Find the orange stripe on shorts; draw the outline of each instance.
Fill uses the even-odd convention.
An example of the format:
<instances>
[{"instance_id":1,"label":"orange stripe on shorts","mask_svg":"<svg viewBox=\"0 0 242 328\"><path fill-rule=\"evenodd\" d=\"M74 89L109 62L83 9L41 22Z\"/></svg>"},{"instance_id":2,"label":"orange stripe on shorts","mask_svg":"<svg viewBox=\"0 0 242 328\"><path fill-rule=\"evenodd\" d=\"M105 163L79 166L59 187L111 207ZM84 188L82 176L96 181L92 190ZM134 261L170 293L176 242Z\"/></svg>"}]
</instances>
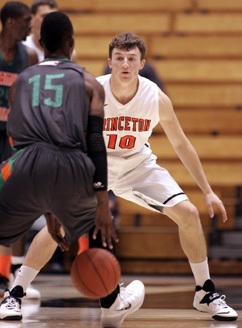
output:
<instances>
[{"instance_id":1,"label":"orange stripe on shorts","mask_svg":"<svg viewBox=\"0 0 242 328\"><path fill-rule=\"evenodd\" d=\"M11 168L9 163L7 163L2 167L1 171L4 182L6 182L9 177L11 174Z\"/></svg>"},{"instance_id":2,"label":"orange stripe on shorts","mask_svg":"<svg viewBox=\"0 0 242 328\"><path fill-rule=\"evenodd\" d=\"M9 137L9 141L11 148L13 145L13 141L12 137Z\"/></svg>"}]
</instances>

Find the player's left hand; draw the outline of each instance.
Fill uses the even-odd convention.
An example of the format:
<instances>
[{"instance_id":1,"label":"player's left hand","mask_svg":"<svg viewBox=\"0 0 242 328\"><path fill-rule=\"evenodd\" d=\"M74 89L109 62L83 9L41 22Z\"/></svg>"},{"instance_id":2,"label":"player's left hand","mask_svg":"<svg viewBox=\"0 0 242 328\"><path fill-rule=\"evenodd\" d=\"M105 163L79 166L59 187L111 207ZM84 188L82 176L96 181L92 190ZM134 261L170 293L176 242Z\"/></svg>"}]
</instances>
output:
<instances>
[{"instance_id":1,"label":"player's left hand","mask_svg":"<svg viewBox=\"0 0 242 328\"><path fill-rule=\"evenodd\" d=\"M113 223L113 218L111 214L108 206L106 206L98 205L97 207L95 219L95 228L93 234L93 239L96 239L98 231L100 230L101 232L102 243L103 247L108 247L109 249L113 249L112 237L115 242L119 241L116 234Z\"/></svg>"},{"instance_id":2,"label":"player's left hand","mask_svg":"<svg viewBox=\"0 0 242 328\"><path fill-rule=\"evenodd\" d=\"M48 231L51 236L55 241L61 249L63 252L69 250L69 246L64 236L64 231L61 225L58 220L53 214L48 212L44 214L46 219Z\"/></svg>"},{"instance_id":3,"label":"player's left hand","mask_svg":"<svg viewBox=\"0 0 242 328\"><path fill-rule=\"evenodd\" d=\"M222 215L222 221L225 222L228 220L226 210L223 203L219 197L212 191L209 193L204 195L205 202L208 208L208 212L211 219L212 218L214 217L214 207L218 208L220 212Z\"/></svg>"}]
</instances>

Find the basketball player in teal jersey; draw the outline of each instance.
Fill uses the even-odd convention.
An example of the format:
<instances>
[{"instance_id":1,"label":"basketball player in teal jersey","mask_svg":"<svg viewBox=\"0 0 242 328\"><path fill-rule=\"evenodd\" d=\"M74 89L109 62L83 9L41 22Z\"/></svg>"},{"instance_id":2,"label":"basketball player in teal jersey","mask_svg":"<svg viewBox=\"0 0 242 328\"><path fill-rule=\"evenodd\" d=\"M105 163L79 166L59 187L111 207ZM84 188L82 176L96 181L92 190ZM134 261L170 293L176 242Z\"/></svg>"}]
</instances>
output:
<instances>
[{"instance_id":1,"label":"basketball player in teal jersey","mask_svg":"<svg viewBox=\"0 0 242 328\"><path fill-rule=\"evenodd\" d=\"M32 224L42 213L46 213L47 223L51 232L55 222L54 214L64 229L64 246L66 247L77 240L82 234L90 231L91 247L108 247L112 249L112 237L117 241L109 208L107 188L107 171L106 150L102 134L104 110L104 92L102 87L90 73L69 60L74 47L73 30L69 18L61 12L49 13L44 19L41 30L41 42L45 50L45 56L46 60L24 71L11 88L10 97L13 101L8 123L8 133L12 137L17 153L0 168L3 178L0 193L0 244L5 245L11 244L29 229ZM118 286L110 295L100 300L103 314L103 322L105 322L105 312L113 303L118 310L114 319L116 324L118 318L120 324L126 315L132 313L140 307L144 298L144 287L141 281L134 281L125 288ZM20 307L20 299L24 296L27 286L18 283L12 286L11 293L7 292L1 305L0 318L18 320L22 318ZM25 265L20 268L22 276L33 277L39 272L35 269ZM41 251L49 253L48 247L44 247ZM108 325L112 327L112 322L108 316ZM57 236L62 240L62 232ZM9 312L11 303L11 317Z\"/></svg>"},{"instance_id":2,"label":"basketball player in teal jersey","mask_svg":"<svg viewBox=\"0 0 242 328\"><path fill-rule=\"evenodd\" d=\"M37 56L33 50L26 48L21 41L25 40L30 31L30 25L31 17L29 8L21 2L9 1L1 9L1 17L2 29L0 35L0 162L6 160L13 152L6 131L6 126L9 112L8 95L10 87L20 73L27 67L37 63ZM9 276L11 261L10 248L0 247L0 294L3 294L6 288L8 288ZM20 245L19 244L13 246L14 255L19 255Z\"/></svg>"}]
</instances>

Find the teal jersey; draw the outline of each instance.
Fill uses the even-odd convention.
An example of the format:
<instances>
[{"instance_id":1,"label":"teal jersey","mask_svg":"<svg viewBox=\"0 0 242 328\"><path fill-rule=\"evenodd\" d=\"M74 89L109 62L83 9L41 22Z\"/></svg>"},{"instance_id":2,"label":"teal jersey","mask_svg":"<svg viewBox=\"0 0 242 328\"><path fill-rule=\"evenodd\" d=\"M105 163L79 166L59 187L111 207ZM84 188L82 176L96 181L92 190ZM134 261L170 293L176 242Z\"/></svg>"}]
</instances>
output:
<instances>
[{"instance_id":1,"label":"teal jersey","mask_svg":"<svg viewBox=\"0 0 242 328\"><path fill-rule=\"evenodd\" d=\"M8 117L10 111L8 101L8 96L10 87L15 80L16 80L18 76L22 71L28 67L28 55L26 47L19 41L17 44L17 50L13 60L9 63L6 62L0 50L0 130L6 130L6 124Z\"/></svg>"}]
</instances>

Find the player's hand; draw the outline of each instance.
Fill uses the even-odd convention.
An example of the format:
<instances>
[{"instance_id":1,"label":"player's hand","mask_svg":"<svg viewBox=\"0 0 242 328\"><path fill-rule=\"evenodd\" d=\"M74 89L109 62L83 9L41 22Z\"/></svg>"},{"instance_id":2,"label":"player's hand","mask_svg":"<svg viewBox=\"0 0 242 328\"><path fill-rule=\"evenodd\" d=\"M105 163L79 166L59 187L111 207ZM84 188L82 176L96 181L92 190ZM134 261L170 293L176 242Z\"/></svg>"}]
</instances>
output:
<instances>
[{"instance_id":1,"label":"player's hand","mask_svg":"<svg viewBox=\"0 0 242 328\"><path fill-rule=\"evenodd\" d=\"M61 225L57 219L53 214L48 212L44 214L46 219L48 231L51 236L61 249L63 252L69 250L69 246L65 239L64 235L64 231Z\"/></svg>"},{"instance_id":2,"label":"player's hand","mask_svg":"<svg viewBox=\"0 0 242 328\"><path fill-rule=\"evenodd\" d=\"M103 247L107 247L107 245L109 249L113 249L112 239L112 237L115 242L119 241L116 234L113 223L113 219L111 214L110 212L108 199L107 192L105 191L99 191L98 193L97 191L98 204L96 212L95 221L95 228L93 234L93 239L96 239L98 231L100 230L101 232L102 243Z\"/></svg>"},{"instance_id":3,"label":"player's hand","mask_svg":"<svg viewBox=\"0 0 242 328\"><path fill-rule=\"evenodd\" d=\"M214 192L210 192L210 193L204 195L205 202L208 208L208 210L210 218L213 218L214 216L214 207L218 208L220 212L222 215L222 221L225 222L228 220L226 210L223 203L220 199Z\"/></svg>"},{"instance_id":4,"label":"player's hand","mask_svg":"<svg viewBox=\"0 0 242 328\"><path fill-rule=\"evenodd\" d=\"M93 235L93 239L96 239L97 234L99 230L101 231L101 235L103 247L107 247L107 245L109 249L113 249L112 237L115 242L119 241L116 234L113 223L113 219L109 210L103 210L99 205L97 208L95 220L96 223Z\"/></svg>"}]
</instances>

